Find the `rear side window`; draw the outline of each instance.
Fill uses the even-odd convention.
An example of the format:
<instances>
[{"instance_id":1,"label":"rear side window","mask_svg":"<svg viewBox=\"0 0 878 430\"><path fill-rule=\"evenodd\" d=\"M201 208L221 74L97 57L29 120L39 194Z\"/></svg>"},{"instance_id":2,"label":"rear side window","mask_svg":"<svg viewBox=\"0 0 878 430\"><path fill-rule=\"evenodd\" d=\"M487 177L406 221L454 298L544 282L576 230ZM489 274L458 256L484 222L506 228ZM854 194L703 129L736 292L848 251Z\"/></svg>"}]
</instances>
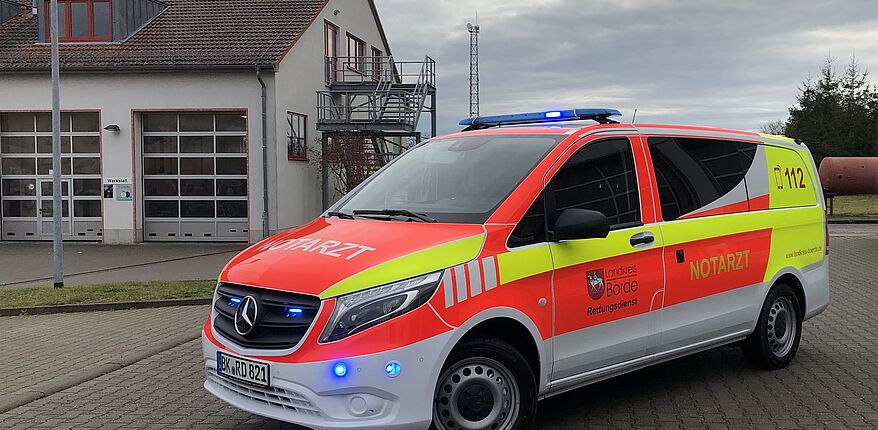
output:
<instances>
[{"instance_id":1,"label":"rear side window","mask_svg":"<svg viewBox=\"0 0 878 430\"><path fill-rule=\"evenodd\" d=\"M568 160L551 181L547 197L549 205L550 225L554 225L555 221L562 211L569 208L577 208L595 210L607 216L611 229L617 229L637 225L640 221L640 209L634 161L629 141L623 137L593 142L581 149Z\"/></svg>"},{"instance_id":2,"label":"rear side window","mask_svg":"<svg viewBox=\"0 0 878 430\"><path fill-rule=\"evenodd\" d=\"M723 140L691 138L653 137L648 140L658 188L663 220L671 221L711 204L731 191L742 182L753 161L756 149L756 144Z\"/></svg>"}]
</instances>

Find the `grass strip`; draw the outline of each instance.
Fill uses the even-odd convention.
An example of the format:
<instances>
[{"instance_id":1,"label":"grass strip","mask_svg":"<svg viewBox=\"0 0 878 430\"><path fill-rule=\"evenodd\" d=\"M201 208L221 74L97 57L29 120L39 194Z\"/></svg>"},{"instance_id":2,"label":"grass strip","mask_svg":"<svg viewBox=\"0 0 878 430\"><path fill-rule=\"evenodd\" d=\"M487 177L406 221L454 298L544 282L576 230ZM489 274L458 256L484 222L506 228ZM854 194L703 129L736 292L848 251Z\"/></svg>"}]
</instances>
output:
<instances>
[{"instance_id":1,"label":"grass strip","mask_svg":"<svg viewBox=\"0 0 878 430\"><path fill-rule=\"evenodd\" d=\"M837 196L834 198L833 211L833 216L842 216L846 217L857 216L878 216L878 195L848 195L844 196Z\"/></svg>"},{"instance_id":2,"label":"grass strip","mask_svg":"<svg viewBox=\"0 0 878 430\"><path fill-rule=\"evenodd\" d=\"M80 286L73 286L57 289L49 287L37 287L17 289L0 289L0 308L17 308L75 304L108 303L135 301L147 301L169 299L198 298L211 298L216 282L212 280L187 280L185 281L168 281L124 282L107 284Z\"/></svg>"}]
</instances>

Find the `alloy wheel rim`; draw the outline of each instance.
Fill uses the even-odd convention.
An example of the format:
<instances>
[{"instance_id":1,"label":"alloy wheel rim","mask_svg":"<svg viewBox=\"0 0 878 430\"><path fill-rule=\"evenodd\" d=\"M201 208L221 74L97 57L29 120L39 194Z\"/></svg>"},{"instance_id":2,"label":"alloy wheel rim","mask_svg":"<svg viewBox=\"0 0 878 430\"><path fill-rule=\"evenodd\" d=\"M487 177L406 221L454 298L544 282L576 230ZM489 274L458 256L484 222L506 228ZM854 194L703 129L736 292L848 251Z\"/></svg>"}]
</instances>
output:
<instances>
[{"instance_id":1,"label":"alloy wheel rim","mask_svg":"<svg viewBox=\"0 0 878 430\"><path fill-rule=\"evenodd\" d=\"M791 351L796 337L797 325L797 320L796 311L791 301L785 297L780 297L773 302L770 308L767 323L767 332L768 344L771 351L776 357L784 357Z\"/></svg>"},{"instance_id":2,"label":"alloy wheel rim","mask_svg":"<svg viewBox=\"0 0 878 430\"><path fill-rule=\"evenodd\" d=\"M434 398L434 422L440 430L509 430L517 419L520 409L520 392L517 382L508 369L503 364L488 358L472 358L459 363L442 374Z\"/></svg>"}]
</instances>

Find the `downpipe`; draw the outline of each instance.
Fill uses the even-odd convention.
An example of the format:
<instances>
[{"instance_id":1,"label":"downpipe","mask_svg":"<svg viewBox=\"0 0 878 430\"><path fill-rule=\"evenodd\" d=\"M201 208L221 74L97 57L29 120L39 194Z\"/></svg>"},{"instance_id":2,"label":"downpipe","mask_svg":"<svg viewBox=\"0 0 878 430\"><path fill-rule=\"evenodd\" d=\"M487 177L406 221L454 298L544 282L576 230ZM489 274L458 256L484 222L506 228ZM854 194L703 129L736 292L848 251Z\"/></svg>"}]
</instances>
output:
<instances>
[{"instance_id":1,"label":"downpipe","mask_svg":"<svg viewBox=\"0 0 878 430\"><path fill-rule=\"evenodd\" d=\"M261 107L262 111L261 115L262 125L262 166L263 192L262 201L263 199L262 221L263 239L269 237L269 220L268 205L269 201L268 178L268 165L267 128L267 89L262 77L261 66L256 65L256 77L261 87Z\"/></svg>"}]
</instances>

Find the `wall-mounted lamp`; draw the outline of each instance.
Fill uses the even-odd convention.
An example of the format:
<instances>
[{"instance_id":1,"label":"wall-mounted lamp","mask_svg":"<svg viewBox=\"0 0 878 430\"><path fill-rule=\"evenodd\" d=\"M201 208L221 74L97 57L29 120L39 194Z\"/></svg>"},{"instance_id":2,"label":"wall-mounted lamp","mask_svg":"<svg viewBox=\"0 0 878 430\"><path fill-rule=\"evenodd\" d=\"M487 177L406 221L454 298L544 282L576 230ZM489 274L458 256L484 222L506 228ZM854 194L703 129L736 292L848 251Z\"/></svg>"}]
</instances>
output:
<instances>
[{"instance_id":1,"label":"wall-mounted lamp","mask_svg":"<svg viewBox=\"0 0 878 430\"><path fill-rule=\"evenodd\" d=\"M120 126L115 124L112 124L105 127L104 130L109 131L115 133L119 133L121 130Z\"/></svg>"},{"instance_id":2,"label":"wall-mounted lamp","mask_svg":"<svg viewBox=\"0 0 878 430\"><path fill-rule=\"evenodd\" d=\"M340 11L339 9L334 9L333 11L333 15L335 16L339 15Z\"/></svg>"}]
</instances>

